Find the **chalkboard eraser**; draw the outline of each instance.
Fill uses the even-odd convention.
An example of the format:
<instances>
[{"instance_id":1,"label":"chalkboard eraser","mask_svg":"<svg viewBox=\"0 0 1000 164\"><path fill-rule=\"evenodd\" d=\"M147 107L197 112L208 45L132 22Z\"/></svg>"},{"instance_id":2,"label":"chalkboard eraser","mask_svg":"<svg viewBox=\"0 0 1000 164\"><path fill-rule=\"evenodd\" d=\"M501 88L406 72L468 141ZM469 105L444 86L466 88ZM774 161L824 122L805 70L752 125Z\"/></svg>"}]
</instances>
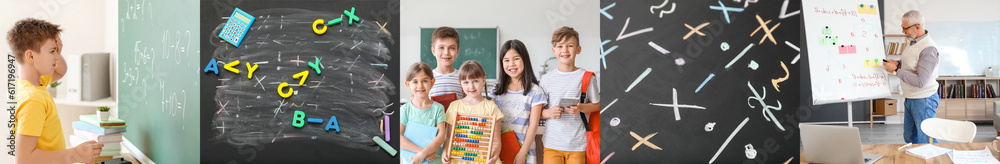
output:
<instances>
[{"instance_id":1,"label":"chalkboard eraser","mask_svg":"<svg viewBox=\"0 0 1000 164\"><path fill-rule=\"evenodd\" d=\"M379 137L378 136L374 136L373 139L381 148L387 151L390 155L395 156L397 152L393 147L389 145Z\"/></svg>"}]
</instances>

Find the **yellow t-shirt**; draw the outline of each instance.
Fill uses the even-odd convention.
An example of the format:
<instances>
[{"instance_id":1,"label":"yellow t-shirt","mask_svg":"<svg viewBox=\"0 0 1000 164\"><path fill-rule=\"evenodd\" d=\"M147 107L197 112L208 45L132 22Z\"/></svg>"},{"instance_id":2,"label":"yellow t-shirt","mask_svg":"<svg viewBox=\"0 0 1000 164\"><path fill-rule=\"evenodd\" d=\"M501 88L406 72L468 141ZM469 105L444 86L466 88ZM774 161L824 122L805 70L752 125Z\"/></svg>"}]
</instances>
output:
<instances>
[{"instance_id":1,"label":"yellow t-shirt","mask_svg":"<svg viewBox=\"0 0 1000 164\"><path fill-rule=\"evenodd\" d=\"M498 120L502 120L504 117L497 105L494 101L488 100L484 100L479 103L475 105L470 106L463 103L461 99L452 102L446 112L446 122L451 125L454 125L458 113L478 115L489 116L494 116ZM467 162L458 160L453 160L451 161L456 164L460 164L471 163ZM501 164L501 160L497 160L496 164ZM500 151L495 151L498 153Z\"/></svg>"},{"instance_id":2,"label":"yellow t-shirt","mask_svg":"<svg viewBox=\"0 0 1000 164\"><path fill-rule=\"evenodd\" d=\"M504 116L494 101L488 100L484 100L479 103L475 105L470 106L463 103L462 100L456 100L451 103L446 113L447 118L446 121L449 124L454 125L457 117L457 113L490 116L494 116L498 120L503 120Z\"/></svg>"},{"instance_id":3,"label":"yellow t-shirt","mask_svg":"<svg viewBox=\"0 0 1000 164\"><path fill-rule=\"evenodd\" d=\"M18 79L16 81L17 87L15 95L18 103L15 116L15 120L18 124L14 128L17 134L39 137L37 143L36 148L49 151L64 150L66 146L56 105L46 89L45 85L41 86L35 86L26 80Z\"/></svg>"}]
</instances>

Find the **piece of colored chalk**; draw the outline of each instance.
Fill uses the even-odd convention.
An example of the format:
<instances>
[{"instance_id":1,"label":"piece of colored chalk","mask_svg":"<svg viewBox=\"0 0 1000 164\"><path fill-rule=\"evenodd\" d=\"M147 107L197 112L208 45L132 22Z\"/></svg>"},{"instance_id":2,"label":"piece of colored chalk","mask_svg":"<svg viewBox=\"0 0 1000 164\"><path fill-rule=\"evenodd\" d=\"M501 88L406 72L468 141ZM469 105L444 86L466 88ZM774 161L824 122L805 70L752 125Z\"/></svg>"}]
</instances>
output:
<instances>
[{"instance_id":1,"label":"piece of colored chalk","mask_svg":"<svg viewBox=\"0 0 1000 164\"><path fill-rule=\"evenodd\" d=\"M318 118L309 118L308 117L307 122L312 123L322 123L323 121L322 119Z\"/></svg>"},{"instance_id":2,"label":"piece of colored chalk","mask_svg":"<svg viewBox=\"0 0 1000 164\"><path fill-rule=\"evenodd\" d=\"M388 152L391 156L395 156L397 152L393 147L387 144L387 143L377 136L373 136L372 140L377 143L380 147Z\"/></svg>"},{"instance_id":3,"label":"piece of colored chalk","mask_svg":"<svg viewBox=\"0 0 1000 164\"><path fill-rule=\"evenodd\" d=\"M384 118L384 125L385 135L386 141L390 141L390 119L389 115L385 115Z\"/></svg>"}]
</instances>

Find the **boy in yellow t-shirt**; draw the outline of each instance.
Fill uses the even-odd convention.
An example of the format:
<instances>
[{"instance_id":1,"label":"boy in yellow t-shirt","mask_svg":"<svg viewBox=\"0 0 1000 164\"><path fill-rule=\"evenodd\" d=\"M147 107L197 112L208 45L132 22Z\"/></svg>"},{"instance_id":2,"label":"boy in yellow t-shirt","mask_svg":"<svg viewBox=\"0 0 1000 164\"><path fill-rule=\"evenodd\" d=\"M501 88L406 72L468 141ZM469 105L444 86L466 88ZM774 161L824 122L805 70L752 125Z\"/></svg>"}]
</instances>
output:
<instances>
[{"instance_id":1,"label":"boy in yellow t-shirt","mask_svg":"<svg viewBox=\"0 0 1000 164\"><path fill-rule=\"evenodd\" d=\"M17 22L7 34L7 40L20 69L19 76L16 82L16 99L18 103L15 115L16 125L14 129L16 133L15 140L15 163L60 163L89 162L94 160L100 154L103 144L92 141L88 141L70 149L66 149L65 141L55 103L45 88L50 82L63 78L67 70L66 64L61 55L62 45L59 26L46 21L32 18L27 18Z\"/></svg>"}]
</instances>

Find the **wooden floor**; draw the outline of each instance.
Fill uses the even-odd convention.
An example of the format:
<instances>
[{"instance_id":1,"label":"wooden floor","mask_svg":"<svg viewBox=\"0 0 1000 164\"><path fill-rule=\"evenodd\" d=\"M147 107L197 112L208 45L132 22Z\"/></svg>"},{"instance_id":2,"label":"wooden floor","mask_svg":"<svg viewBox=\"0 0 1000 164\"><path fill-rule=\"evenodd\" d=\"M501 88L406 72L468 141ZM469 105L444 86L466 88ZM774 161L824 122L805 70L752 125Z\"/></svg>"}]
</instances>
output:
<instances>
[{"instance_id":1,"label":"wooden floor","mask_svg":"<svg viewBox=\"0 0 1000 164\"><path fill-rule=\"evenodd\" d=\"M903 137L903 124L876 124L870 129L867 123L865 124L855 124L855 127L859 128L861 139L863 145L882 144L905 144ZM976 136L973 140L973 142L992 142L995 138L997 133L992 123L976 123L977 127L977 131ZM953 143L955 142L942 141L939 143Z\"/></svg>"}]
</instances>

